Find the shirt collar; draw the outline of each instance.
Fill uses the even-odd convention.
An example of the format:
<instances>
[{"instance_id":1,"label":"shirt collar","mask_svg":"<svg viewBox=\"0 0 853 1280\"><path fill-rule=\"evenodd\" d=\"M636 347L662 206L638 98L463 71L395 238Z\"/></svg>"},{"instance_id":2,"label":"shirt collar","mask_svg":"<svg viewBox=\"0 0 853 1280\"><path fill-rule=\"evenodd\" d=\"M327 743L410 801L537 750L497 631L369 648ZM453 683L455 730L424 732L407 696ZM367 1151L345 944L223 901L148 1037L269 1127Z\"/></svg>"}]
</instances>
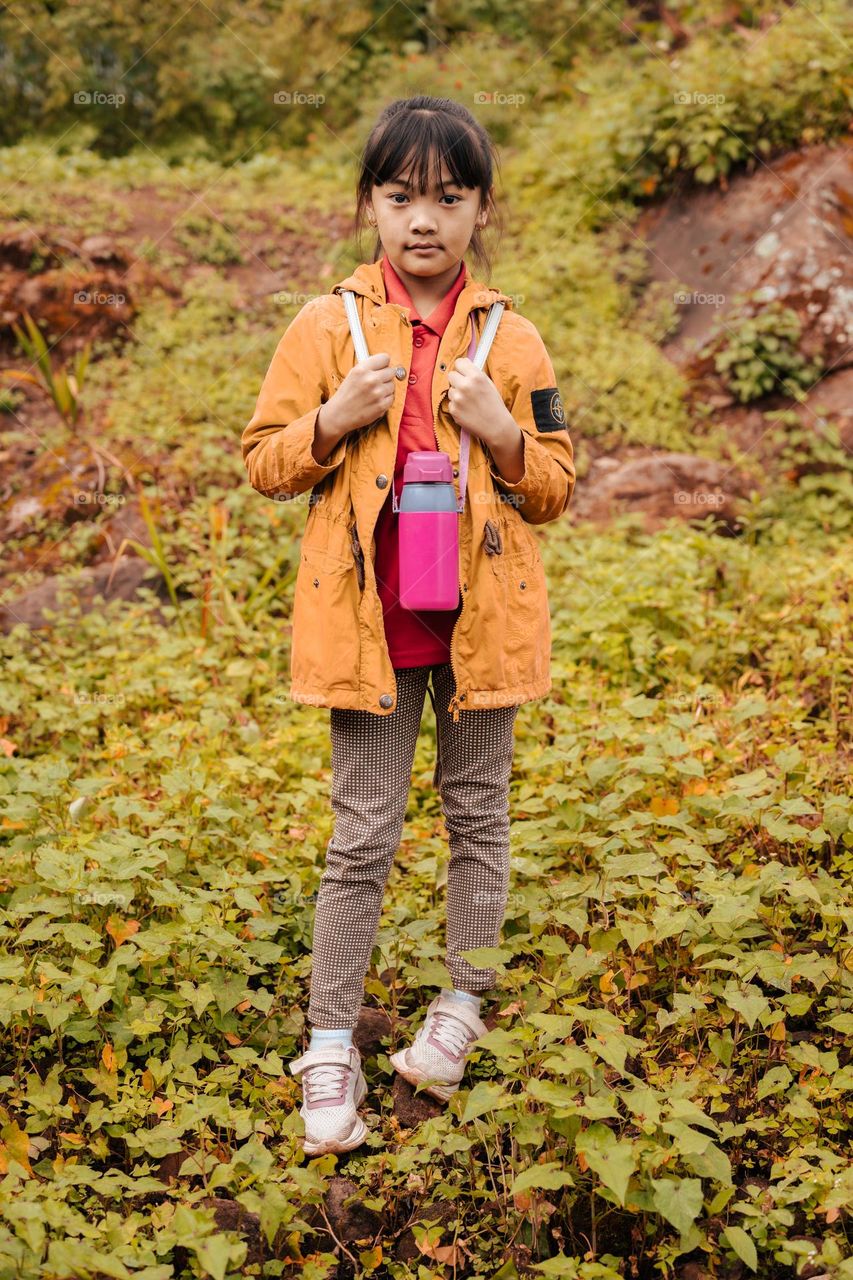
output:
<instances>
[{"instance_id":1,"label":"shirt collar","mask_svg":"<svg viewBox=\"0 0 853 1280\"><path fill-rule=\"evenodd\" d=\"M412 323L422 324L436 334L442 336L455 311L456 301L469 279L469 272L463 259L458 274L446 295L426 318L422 318L418 313L405 286L385 253L381 261L386 290L386 301L404 306L409 310Z\"/></svg>"}]
</instances>

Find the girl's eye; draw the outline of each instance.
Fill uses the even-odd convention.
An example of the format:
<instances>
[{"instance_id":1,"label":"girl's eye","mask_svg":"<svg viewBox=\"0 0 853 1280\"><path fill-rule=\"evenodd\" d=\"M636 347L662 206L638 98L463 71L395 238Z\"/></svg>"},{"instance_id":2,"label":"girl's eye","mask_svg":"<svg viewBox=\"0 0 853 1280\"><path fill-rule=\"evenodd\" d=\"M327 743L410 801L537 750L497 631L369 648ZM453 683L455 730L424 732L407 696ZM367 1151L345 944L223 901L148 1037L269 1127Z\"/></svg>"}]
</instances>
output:
<instances>
[{"instance_id":1,"label":"girl's eye","mask_svg":"<svg viewBox=\"0 0 853 1280\"><path fill-rule=\"evenodd\" d=\"M392 193L389 198L392 202L397 203L398 200L406 200L409 198L403 193ZM461 197L448 193L441 197L441 199L448 199L454 201L461 201Z\"/></svg>"}]
</instances>

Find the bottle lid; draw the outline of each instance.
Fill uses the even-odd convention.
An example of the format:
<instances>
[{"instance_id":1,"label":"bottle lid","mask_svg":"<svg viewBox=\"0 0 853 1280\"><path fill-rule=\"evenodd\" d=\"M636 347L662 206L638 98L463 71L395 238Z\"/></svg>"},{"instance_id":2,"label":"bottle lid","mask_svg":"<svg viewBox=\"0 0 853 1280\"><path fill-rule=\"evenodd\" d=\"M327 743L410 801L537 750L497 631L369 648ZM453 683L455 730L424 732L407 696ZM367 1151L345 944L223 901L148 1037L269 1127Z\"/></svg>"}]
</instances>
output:
<instances>
[{"instance_id":1,"label":"bottle lid","mask_svg":"<svg viewBox=\"0 0 853 1280\"><path fill-rule=\"evenodd\" d=\"M452 483L453 477L451 461L449 455L443 451L411 451L408 455L403 472L403 483L416 482L445 482Z\"/></svg>"}]
</instances>

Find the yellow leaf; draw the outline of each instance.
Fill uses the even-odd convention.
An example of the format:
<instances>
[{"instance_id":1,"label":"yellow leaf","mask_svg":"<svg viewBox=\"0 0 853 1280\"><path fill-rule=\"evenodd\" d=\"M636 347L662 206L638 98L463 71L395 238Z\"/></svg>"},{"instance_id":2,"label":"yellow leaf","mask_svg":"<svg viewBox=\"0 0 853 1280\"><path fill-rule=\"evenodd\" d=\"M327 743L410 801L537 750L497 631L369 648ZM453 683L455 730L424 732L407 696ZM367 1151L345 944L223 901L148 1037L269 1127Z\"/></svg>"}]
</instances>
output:
<instances>
[{"instance_id":1,"label":"yellow leaf","mask_svg":"<svg viewBox=\"0 0 853 1280\"><path fill-rule=\"evenodd\" d=\"M115 1072L117 1068L116 1069L115 1053L112 1045L108 1041L102 1049L101 1058L103 1065L108 1072Z\"/></svg>"},{"instance_id":2,"label":"yellow leaf","mask_svg":"<svg viewBox=\"0 0 853 1280\"><path fill-rule=\"evenodd\" d=\"M786 1027L784 1022L780 1021L773 1026L770 1033L770 1038L774 1040L783 1041L786 1039Z\"/></svg>"},{"instance_id":3,"label":"yellow leaf","mask_svg":"<svg viewBox=\"0 0 853 1280\"><path fill-rule=\"evenodd\" d=\"M169 1111L173 1108L174 1104L173 1099L158 1099L156 1098L152 1100L152 1104L157 1113L158 1116L161 1116Z\"/></svg>"},{"instance_id":4,"label":"yellow leaf","mask_svg":"<svg viewBox=\"0 0 853 1280\"><path fill-rule=\"evenodd\" d=\"M613 984L614 971L610 968L599 978L599 987L602 992L612 993L614 989Z\"/></svg>"},{"instance_id":5,"label":"yellow leaf","mask_svg":"<svg viewBox=\"0 0 853 1280\"><path fill-rule=\"evenodd\" d=\"M140 927L140 922L136 920L124 920L120 917L111 915L105 926L106 930L114 940L116 947L121 946L123 942L136 933Z\"/></svg>"},{"instance_id":6,"label":"yellow leaf","mask_svg":"<svg viewBox=\"0 0 853 1280\"><path fill-rule=\"evenodd\" d=\"M155 1084L154 1077L149 1069L145 1069L142 1074L141 1078L141 1082L144 1089L149 1092L153 1091Z\"/></svg>"},{"instance_id":7,"label":"yellow leaf","mask_svg":"<svg viewBox=\"0 0 853 1280\"><path fill-rule=\"evenodd\" d=\"M31 1176L32 1172L29 1162L28 1153L30 1142L29 1136L25 1131L21 1130L14 1120L2 1127L2 1142L0 1142L0 1164L3 1173L8 1172L8 1163L11 1158L25 1169L27 1176Z\"/></svg>"},{"instance_id":8,"label":"yellow leaf","mask_svg":"<svg viewBox=\"0 0 853 1280\"><path fill-rule=\"evenodd\" d=\"M656 816L673 815L679 813L679 806L677 798L673 796L654 796L651 802L651 810Z\"/></svg>"}]
</instances>

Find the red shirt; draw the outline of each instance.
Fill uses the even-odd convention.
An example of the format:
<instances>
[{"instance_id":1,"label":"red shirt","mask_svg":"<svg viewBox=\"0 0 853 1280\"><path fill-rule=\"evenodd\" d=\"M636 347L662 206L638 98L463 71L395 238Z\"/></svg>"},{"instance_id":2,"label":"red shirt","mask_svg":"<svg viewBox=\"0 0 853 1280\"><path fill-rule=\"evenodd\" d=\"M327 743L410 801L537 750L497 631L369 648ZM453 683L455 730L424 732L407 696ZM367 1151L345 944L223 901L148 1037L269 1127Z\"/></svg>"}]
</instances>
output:
<instances>
[{"instance_id":1,"label":"red shirt","mask_svg":"<svg viewBox=\"0 0 853 1280\"><path fill-rule=\"evenodd\" d=\"M391 491L400 499L403 483L402 475L409 451L438 450L431 404L432 378L441 338L455 310L457 298L470 277L464 260L456 279L443 299L425 319L419 316L405 286L385 254L381 260L386 292L386 301L399 304L408 309L413 332L413 348L409 384L400 425L393 484L379 514L375 530L375 568L378 590L383 609L385 632L392 666L400 667L449 662L451 633L461 608L461 601L454 610L434 610L414 611L402 608L399 603L399 571L398 514L392 510Z\"/></svg>"}]
</instances>

